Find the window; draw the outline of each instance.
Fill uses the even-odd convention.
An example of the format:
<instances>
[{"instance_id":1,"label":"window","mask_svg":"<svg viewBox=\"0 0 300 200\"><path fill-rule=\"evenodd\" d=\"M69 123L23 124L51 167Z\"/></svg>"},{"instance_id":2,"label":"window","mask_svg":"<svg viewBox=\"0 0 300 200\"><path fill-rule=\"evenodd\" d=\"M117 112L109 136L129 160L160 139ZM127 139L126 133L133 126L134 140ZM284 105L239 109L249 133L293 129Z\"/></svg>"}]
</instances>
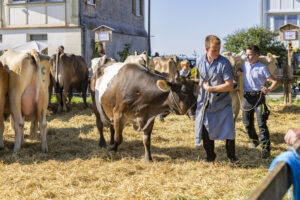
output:
<instances>
[{"instance_id":1,"label":"window","mask_svg":"<svg viewBox=\"0 0 300 200\"><path fill-rule=\"evenodd\" d=\"M143 16L144 6L144 0L132 0L132 11L134 15L139 16Z\"/></svg>"},{"instance_id":2,"label":"window","mask_svg":"<svg viewBox=\"0 0 300 200\"><path fill-rule=\"evenodd\" d=\"M87 4L95 5L95 0L87 0Z\"/></svg>"},{"instance_id":3,"label":"window","mask_svg":"<svg viewBox=\"0 0 300 200\"><path fill-rule=\"evenodd\" d=\"M280 27L284 25L284 16L275 16L274 19L274 27L275 31L278 31Z\"/></svg>"},{"instance_id":4,"label":"window","mask_svg":"<svg viewBox=\"0 0 300 200\"><path fill-rule=\"evenodd\" d=\"M47 41L47 34L33 34L29 36L29 40L32 41L34 40L39 41Z\"/></svg>"},{"instance_id":5,"label":"window","mask_svg":"<svg viewBox=\"0 0 300 200\"><path fill-rule=\"evenodd\" d=\"M27 2L44 2L44 0L27 0Z\"/></svg>"},{"instance_id":6,"label":"window","mask_svg":"<svg viewBox=\"0 0 300 200\"><path fill-rule=\"evenodd\" d=\"M297 25L298 17L297 15L288 15L287 18L287 23L295 25Z\"/></svg>"}]
</instances>

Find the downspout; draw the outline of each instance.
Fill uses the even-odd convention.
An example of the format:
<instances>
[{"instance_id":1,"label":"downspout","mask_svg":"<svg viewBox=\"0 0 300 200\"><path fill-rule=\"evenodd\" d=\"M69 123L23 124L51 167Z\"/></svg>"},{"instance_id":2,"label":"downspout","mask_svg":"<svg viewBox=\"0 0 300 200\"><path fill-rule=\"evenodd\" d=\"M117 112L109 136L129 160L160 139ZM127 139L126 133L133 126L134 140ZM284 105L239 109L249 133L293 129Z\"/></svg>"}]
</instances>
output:
<instances>
[{"instance_id":1,"label":"downspout","mask_svg":"<svg viewBox=\"0 0 300 200\"><path fill-rule=\"evenodd\" d=\"M3 16L3 9L2 11L3 7L3 3L2 0L0 0L0 28L4 27L3 26L3 19L2 14Z\"/></svg>"},{"instance_id":2,"label":"downspout","mask_svg":"<svg viewBox=\"0 0 300 200\"><path fill-rule=\"evenodd\" d=\"M82 45L81 43L82 49L82 55L83 55L86 62L88 61L87 54L87 50L85 48L87 43L86 42L86 25L87 24L83 23L83 7L82 5L83 1L79 1L79 23L82 28L82 39L81 37Z\"/></svg>"}]
</instances>

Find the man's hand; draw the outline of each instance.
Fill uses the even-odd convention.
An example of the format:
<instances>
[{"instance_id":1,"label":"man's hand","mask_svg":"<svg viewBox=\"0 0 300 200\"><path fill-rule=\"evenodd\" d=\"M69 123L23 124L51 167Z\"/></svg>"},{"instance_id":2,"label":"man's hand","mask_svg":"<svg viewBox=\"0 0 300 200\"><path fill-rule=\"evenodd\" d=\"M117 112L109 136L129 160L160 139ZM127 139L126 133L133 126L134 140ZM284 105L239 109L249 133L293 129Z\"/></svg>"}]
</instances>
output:
<instances>
[{"instance_id":1,"label":"man's hand","mask_svg":"<svg viewBox=\"0 0 300 200\"><path fill-rule=\"evenodd\" d=\"M204 82L203 85L203 87L206 91L211 92L212 87L210 86L208 82Z\"/></svg>"},{"instance_id":2,"label":"man's hand","mask_svg":"<svg viewBox=\"0 0 300 200\"><path fill-rule=\"evenodd\" d=\"M242 75L243 71L241 69L237 69L235 72L235 75L239 77L240 76Z\"/></svg>"},{"instance_id":3,"label":"man's hand","mask_svg":"<svg viewBox=\"0 0 300 200\"><path fill-rule=\"evenodd\" d=\"M269 93L271 91L269 89L263 86L261 86L261 91L265 94Z\"/></svg>"},{"instance_id":4,"label":"man's hand","mask_svg":"<svg viewBox=\"0 0 300 200\"><path fill-rule=\"evenodd\" d=\"M296 141L300 139L300 128L296 129L297 128L292 128L288 130L284 138L285 142L289 145L293 145L297 142Z\"/></svg>"}]
</instances>

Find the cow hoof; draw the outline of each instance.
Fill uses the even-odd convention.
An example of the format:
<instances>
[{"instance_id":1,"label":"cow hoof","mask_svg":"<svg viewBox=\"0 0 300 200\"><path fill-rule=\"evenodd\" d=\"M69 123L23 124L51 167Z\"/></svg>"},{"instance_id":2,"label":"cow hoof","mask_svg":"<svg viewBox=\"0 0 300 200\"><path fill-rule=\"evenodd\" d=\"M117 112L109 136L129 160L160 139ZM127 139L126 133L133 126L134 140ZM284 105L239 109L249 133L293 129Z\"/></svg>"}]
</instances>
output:
<instances>
[{"instance_id":1,"label":"cow hoof","mask_svg":"<svg viewBox=\"0 0 300 200\"><path fill-rule=\"evenodd\" d=\"M106 146L106 142L104 141L100 141L99 144L100 148L105 148Z\"/></svg>"},{"instance_id":2,"label":"cow hoof","mask_svg":"<svg viewBox=\"0 0 300 200\"><path fill-rule=\"evenodd\" d=\"M42 146L42 152L44 153L48 153L48 147L47 146L43 148Z\"/></svg>"},{"instance_id":3,"label":"cow hoof","mask_svg":"<svg viewBox=\"0 0 300 200\"><path fill-rule=\"evenodd\" d=\"M109 151L112 151L117 152L117 146L114 145L113 147L109 148Z\"/></svg>"},{"instance_id":4,"label":"cow hoof","mask_svg":"<svg viewBox=\"0 0 300 200\"><path fill-rule=\"evenodd\" d=\"M152 158L150 159L146 159L146 163L152 163L153 162Z\"/></svg>"}]
</instances>

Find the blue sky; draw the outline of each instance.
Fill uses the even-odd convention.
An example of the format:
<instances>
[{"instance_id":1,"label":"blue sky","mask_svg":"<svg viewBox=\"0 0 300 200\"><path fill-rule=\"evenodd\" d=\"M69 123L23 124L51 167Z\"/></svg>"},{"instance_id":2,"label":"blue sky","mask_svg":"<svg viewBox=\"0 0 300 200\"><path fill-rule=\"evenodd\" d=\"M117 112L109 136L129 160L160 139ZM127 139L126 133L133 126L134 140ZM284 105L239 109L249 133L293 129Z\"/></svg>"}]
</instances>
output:
<instances>
[{"instance_id":1,"label":"blue sky","mask_svg":"<svg viewBox=\"0 0 300 200\"><path fill-rule=\"evenodd\" d=\"M206 36L210 34L216 35L221 39L223 45L223 38L236 31L245 28L249 28L259 24L259 0L151 0L151 36L152 54L157 51L161 54L177 54L175 55L184 54L188 56L192 56L194 49L199 55L205 53L204 41ZM147 19L144 26L147 30ZM145 15L147 18L147 11Z\"/></svg>"}]
</instances>

